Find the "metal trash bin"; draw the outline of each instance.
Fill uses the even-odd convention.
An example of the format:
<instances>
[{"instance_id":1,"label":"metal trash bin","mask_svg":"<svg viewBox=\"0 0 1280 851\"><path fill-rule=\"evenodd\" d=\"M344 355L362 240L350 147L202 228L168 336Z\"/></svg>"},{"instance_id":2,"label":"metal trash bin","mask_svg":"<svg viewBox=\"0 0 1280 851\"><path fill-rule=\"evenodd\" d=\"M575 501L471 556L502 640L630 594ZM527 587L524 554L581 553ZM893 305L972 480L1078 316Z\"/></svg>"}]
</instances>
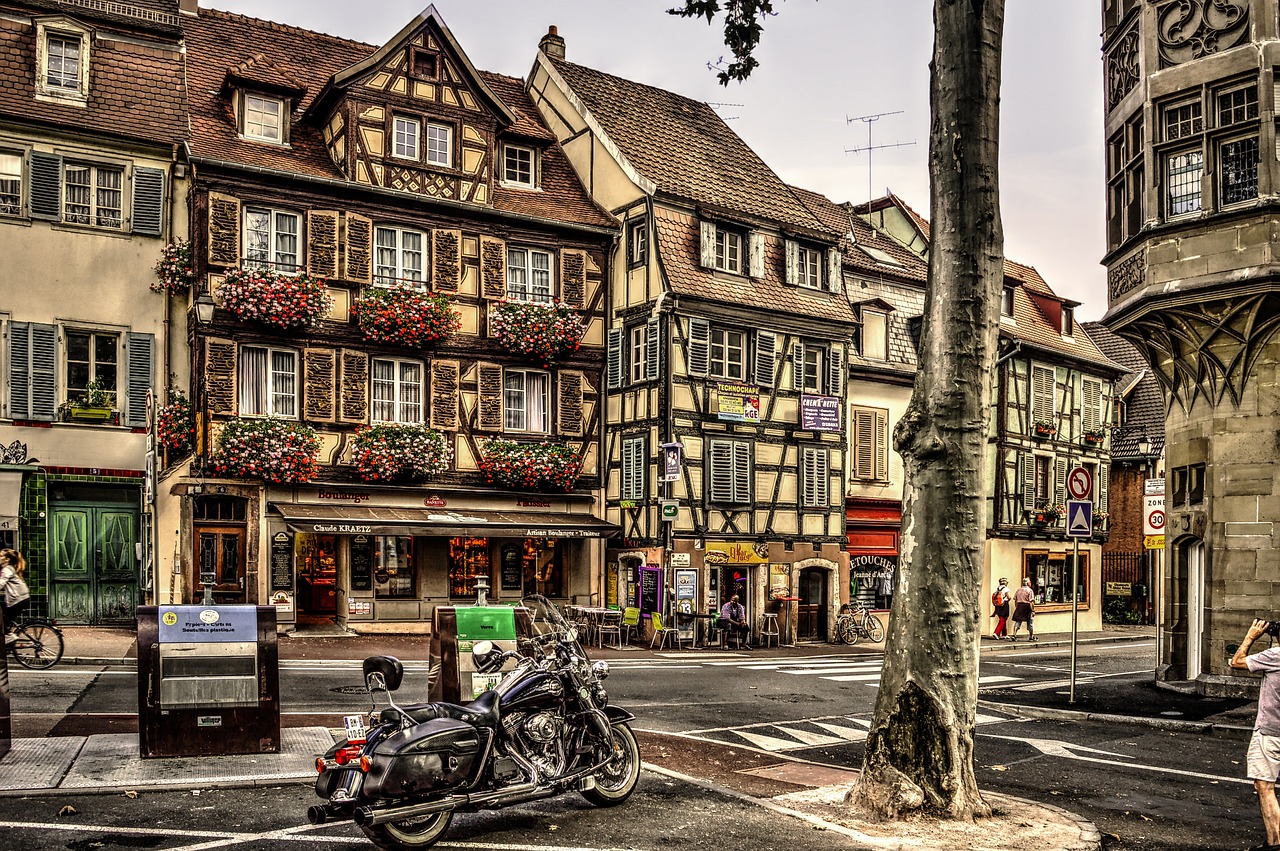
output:
<instances>
[{"instance_id":1,"label":"metal trash bin","mask_svg":"<svg viewBox=\"0 0 1280 851\"><path fill-rule=\"evenodd\" d=\"M280 752L280 724L278 652L274 606L164 606L138 608L139 733L142 757L194 756Z\"/></svg>"}]
</instances>

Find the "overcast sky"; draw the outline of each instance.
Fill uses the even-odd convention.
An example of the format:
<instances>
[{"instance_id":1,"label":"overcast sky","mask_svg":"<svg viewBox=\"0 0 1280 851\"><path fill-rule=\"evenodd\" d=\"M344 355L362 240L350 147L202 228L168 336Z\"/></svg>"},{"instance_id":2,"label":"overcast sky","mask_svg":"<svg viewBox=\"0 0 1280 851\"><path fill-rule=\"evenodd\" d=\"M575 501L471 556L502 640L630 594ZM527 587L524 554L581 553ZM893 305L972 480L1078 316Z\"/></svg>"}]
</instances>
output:
<instances>
[{"instance_id":1,"label":"overcast sky","mask_svg":"<svg viewBox=\"0 0 1280 851\"><path fill-rule=\"evenodd\" d=\"M720 27L663 14L675 0L437 0L435 7L477 68L519 77L528 75L540 36L554 23L566 41L568 60L714 104L730 125L784 180L842 201L861 202L890 190L927 216L928 68L932 39L931 0L783 0L780 14L768 22L758 55L761 65L747 82L722 88L706 65L725 55ZM1097 320L1105 311L1104 210L1100 3L1095 0L1049 3L1044 0L1008 0L1002 94L1001 190L1007 256L1036 267L1058 294L1081 302L1080 318ZM419 0L200 0L200 4L381 45L427 6ZM848 150L867 147L870 128L872 146L906 144L857 154ZM869 123L858 118L893 112Z\"/></svg>"}]
</instances>

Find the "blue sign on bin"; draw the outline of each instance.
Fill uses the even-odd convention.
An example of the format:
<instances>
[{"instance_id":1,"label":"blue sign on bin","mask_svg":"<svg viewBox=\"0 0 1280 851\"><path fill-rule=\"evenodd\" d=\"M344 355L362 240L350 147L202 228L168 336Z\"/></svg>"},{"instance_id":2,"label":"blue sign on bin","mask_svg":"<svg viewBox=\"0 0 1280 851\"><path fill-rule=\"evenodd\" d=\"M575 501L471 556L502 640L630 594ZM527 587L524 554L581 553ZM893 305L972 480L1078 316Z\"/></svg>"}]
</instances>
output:
<instances>
[{"instance_id":1,"label":"blue sign on bin","mask_svg":"<svg viewBox=\"0 0 1280 851\"><path fill-rule=\"evenodd\" d=\"M257 642L257 606L159 606L158 643L169 643Z\"/></svg>"}]
</instances>

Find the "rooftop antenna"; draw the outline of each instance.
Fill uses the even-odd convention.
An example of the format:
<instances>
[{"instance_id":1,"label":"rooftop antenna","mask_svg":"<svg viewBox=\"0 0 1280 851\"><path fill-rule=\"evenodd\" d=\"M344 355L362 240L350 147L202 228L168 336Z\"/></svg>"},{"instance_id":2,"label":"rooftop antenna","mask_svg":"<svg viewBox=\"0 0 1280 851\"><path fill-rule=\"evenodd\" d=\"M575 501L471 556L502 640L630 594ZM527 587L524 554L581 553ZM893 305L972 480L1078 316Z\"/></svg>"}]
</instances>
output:
<instances>
[{"instance_id":1,"label":"rooftop antenna","mask_svg":"<svg viewBox=\"0 0 1280 851\"><path fill-rule=\"evenodd\" d=\"M745 104L737 103L713 102L707 102L707 105L718 112L723 107L736 107L741 108ZM720 117L725 121L736 120L739 116L722 116Z\"/></svg>"},{"instance_id":2,"label":"rooftop antenna","mask_svg":"<svg viewBox=\"0 0 1280 851\"><path fill-rule=\"evenodd\" d=\"M917 143L913 141L874 145L872 140L873 126L875 122L884 117L901 114L902 110L852 117L846 117L846 123L850 124L856 121L860 121L867 125L867 144L845 149L845 153L859 153L866 152L868 156L868 216L870 220L873 191L872 157L874 150L913 146ZM873 238L876 233L872 228Z\"/></svg>"}]
</instances>

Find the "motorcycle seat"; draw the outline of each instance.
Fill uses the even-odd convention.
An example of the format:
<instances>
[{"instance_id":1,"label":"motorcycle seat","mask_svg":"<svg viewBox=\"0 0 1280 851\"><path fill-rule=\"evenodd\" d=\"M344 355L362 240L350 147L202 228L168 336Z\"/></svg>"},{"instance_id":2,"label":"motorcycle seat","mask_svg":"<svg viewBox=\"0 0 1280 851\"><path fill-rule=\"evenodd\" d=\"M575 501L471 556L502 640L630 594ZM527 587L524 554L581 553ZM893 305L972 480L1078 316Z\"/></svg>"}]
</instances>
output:
<instances>
[{"instance_id":1,"label":"motorcycle seat","mask_svg":"<svg viewBox=\"0 0 1280 851\"><path fill-rule=\"evenodd\" d=\"M500 720L498 693L490 689L469 704L463 705L441 702L421 704L411 704L400 708L415 721L419 723L440 718L451 718L477 727L497 729ZM395 720L395 710L387 709L381 713L382 720Z\"/></svg>"}]
</instances>

